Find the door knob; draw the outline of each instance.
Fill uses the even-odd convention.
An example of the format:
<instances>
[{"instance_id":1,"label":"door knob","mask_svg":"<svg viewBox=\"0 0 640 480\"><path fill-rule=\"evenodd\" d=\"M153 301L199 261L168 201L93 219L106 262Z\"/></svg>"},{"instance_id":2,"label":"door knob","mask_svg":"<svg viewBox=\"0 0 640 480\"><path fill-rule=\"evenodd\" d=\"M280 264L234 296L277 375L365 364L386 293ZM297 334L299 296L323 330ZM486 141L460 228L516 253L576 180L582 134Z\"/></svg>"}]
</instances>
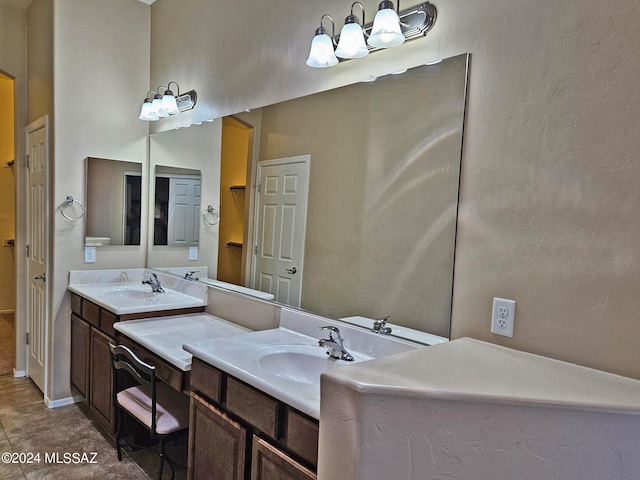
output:
<instances>
[{"instance_id":1,"label":"door knob","mask_svg":"<svg viewBox=\"0 0 640 480\"><path fill-rule=\"evenodd\" d=\"M291 267L293 268L288 268L287 267L286 272L290 274L295 274L297 272L297 268L295 267Z\"/></svg>"},{"instance_id":2,"label":"door knob","mask_svg":"<svg viewBox=\"0 0 640 480\"><path fill-rule=\"evenodd\" d=\"M46 274L44 273L40 275L39 275L33 278L36 280L42 280L46 282Z\"/></svg>"}]
</instances>

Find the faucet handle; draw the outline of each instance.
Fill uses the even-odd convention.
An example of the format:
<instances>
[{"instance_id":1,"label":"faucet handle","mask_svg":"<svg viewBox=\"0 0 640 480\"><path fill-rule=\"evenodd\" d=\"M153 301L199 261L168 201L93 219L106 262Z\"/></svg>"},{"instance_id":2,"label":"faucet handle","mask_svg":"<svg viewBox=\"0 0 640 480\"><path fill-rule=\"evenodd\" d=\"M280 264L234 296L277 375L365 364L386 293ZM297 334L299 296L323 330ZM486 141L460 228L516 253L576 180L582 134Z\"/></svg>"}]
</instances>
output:
<instances>
[{"instance_id":1,"label":"faucet handle","mask_svg":"<svg viewBox=\"0 0 640 480\"><path fill-rule=\"evenodd\" d=\"M339 331L338 327L332 326L321 326L323 327L318 327L319 330L328 330L329 332L329 339L333 341L333 335L331 334L335 333L337 338L341 338L340 333L340 329Z\"/></svg>"},{"instance_id":2,"label":"faucet handle","mask_svg":"<svg viewBox=\"0 0 640 480\"><path fill-rule=\"evenodd\" d=\"M391 333L392 329L389 327L385 326L387 322L390 318L390 316L384 316L386 317L379 318L375 320L374 319L374 324L372 328L371 329L372 332L377 333L387 334Z\"/></svg>"}]
</instances>

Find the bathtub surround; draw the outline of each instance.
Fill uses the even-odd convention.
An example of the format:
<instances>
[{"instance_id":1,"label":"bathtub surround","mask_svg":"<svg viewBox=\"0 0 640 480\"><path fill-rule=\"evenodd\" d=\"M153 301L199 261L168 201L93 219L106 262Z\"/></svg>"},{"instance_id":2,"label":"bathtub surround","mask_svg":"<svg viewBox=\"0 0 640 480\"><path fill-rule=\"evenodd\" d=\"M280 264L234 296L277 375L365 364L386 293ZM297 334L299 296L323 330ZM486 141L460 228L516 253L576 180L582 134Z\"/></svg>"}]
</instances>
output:
<instances>
[{"instance_id":1,"label":"bathtub surround","mask_svg":"<svg viewBox=\"0 0 640 480\"><path fill-rule=\"evenodd\" d=\"M323 479L365 480L387 478L426 480L448 478L484 480L542 479L635 480L640 470L640 381L513 350L466 338L451 342L358 364L349 369L335 370L323 374L318 475Z\"/></svg>"}]
</instances>

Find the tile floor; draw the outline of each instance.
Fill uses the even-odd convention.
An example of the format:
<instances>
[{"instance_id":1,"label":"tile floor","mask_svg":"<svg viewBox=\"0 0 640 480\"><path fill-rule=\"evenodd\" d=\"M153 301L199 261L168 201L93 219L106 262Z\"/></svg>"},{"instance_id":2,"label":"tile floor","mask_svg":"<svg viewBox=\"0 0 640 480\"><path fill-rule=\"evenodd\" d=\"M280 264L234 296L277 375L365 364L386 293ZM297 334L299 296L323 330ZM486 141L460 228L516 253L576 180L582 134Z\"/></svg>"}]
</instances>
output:
<instances>
[{"instance_id":1,"label":"tile floor","mask_svg":"<svg viewBox=\"0 0 640 480\"><path fill-rule=\"evenodd\" d=\"M118 462L114 447L105 439L92 423L75 404L53 409L46 408L41 393L29 378L15 378L10 375L0 376L0 455L5 454L0 463L0 480L24 479L71 480L99 479L104 480L139 480L155 479L157 475L157 456L153 451L141 450L123 455L123 462ZM6 453L16 455L33 454L32 463L4 463ZM186 464L182 457L186 456L186 441L180 440L172 453L172 458L178 458ZM92 459L95 463L65 463L65 454L75 454L84 462ZM177 469L175 479L186 479L186 470ZM163 478L170 478L170 469L165 467ZM88 454L85 459L81 454Z\"/></svg>"}]
</instances>

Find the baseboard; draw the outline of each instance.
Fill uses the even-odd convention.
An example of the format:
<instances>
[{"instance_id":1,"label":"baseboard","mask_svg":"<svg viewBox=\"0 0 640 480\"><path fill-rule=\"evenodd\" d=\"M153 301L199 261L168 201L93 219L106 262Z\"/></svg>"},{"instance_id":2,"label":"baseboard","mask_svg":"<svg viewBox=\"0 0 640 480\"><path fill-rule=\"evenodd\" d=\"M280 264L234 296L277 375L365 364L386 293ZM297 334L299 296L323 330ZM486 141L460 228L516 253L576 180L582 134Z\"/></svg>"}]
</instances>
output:
<instances>
[{"instance_id":1,"label":"baseboard","mask_svg":"<svg viewBox=\"0 0 640 480\"><path fill-rule=\"evenodd\" d=\"M13 376L16 378L26 377L26 372L24 371L17 371L14 367L13 372Z\"/></svg>"},{"instance_id":2,"label":"baseboard","mask_svg":"<svg viewBox=\"0 0 640 480\"><path fill-rule=\"evenodd\" d=\"M45 404L46 404L48 408L56 408L76 403L76 400L72 397L67 397L57 400L53 401L48 398L45 398Z\"/></svg>"}]
</instances>

